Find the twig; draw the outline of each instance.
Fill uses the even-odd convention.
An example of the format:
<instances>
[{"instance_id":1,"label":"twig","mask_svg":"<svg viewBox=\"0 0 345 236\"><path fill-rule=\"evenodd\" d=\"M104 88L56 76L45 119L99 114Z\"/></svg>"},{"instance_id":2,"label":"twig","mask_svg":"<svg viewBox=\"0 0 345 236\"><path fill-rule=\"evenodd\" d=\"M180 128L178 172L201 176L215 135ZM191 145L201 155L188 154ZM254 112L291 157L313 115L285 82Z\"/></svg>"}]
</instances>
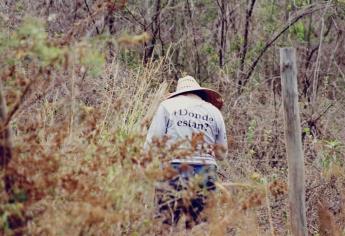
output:
<instances>
[{"instance_id":1,"label":"twig","mask_svg":"<svg viewBox=\"0 0 345 236\"><path fill-rule=\"evenodd\" d=\"M164 5L166 6L161 6L160 8L160 10L155 12L153 16L150 18L152 19L150 23L149 23L147 27L151 27L152 24L155 23L154 19L158 17L159 17L164 14L171 2L171 0L170 0ZM159 21L161 21L160 19ZM160 4L161 5L161 2Z\"/></svg>"},{"instance_id":2,"label":"twig","mask_svg":"<svg viewBox=\"0 0 345 236\"><path fill-rule=\"evenodd\" d=\"M224 178L227 178L227 176L221 172L219 171L217 171L217 174Z\"/></svg>"},{"instance_id":3,"label":"twig","mask_svg":"<svg viewBox=\"0 0 345 236\"><path fill-rule=\"evenodd\" d=\"M92 20L92 21L96 28L97 34L100 34L100 32L98 28L91 12L89 6L87 2L87 0L84 0L84 2L86 6L88 12Z\"/></svg>"},{"instance_id":4,"label":"twig","mask_svg":"<svg viewBox=\"0 0 345 236\"><path fill-rule=\"evenodd\" d=\"M125 9L128 14L134 19L134 21L140 25L145 29L146 27L146 25L141 22L130 10L129 8L125 6ZM130 21L130 19L125 16L123 16L124 18Z\"/></svg>"},{"instance_id":5,"label":"twig","mask_svg":"<svg viewBox=\"0 0 345 236\"><path fill-rule=\"evenodd\" d=\"M310 65L311 61L312 58L314 53L318 50L319 46L319 44L318 44L314 46L311 50L306 60L305 68L308 69Z\"/></svg>"},{"instance_id":6,"label":"twig","mask_svg":"<svg viewBox=\"0 0 345 236\"><path fill-rule=\"evenodd\" d=\"M223 186L239 187L250 188L258 188L258 186L253 185L245 183L238 183L230 182L226 182L221 184Z\"/></svg>"},{"instance_id":7,"label":"twig","mask_svg":"<svg viewBox=\"0 0 345 236\"><path fill-rule=\"evenodd\" d=\"M19 99L17 100L12 109L8 114L4 122L1 126L0 128L0 132L1 132L7 127L10 122L12 118L18 110L23 103L24 101L24 99L30 90L31 87L33 83L33 81L29 81L24 88L23 92Z\"/></svg>"},{"instance_id":8,"label":"twig","mask_svg":"<svg viewBox=\"0 0 345 236\"><path fill-rule=\"evenodd\" d=\"M308 115L309 117L309 119L302 122L301 126L302 124L302 126L306 124L307 123L311 122L315 124L321 117L327 113L330 108L334 106L334 104L332 103L328 105L323 112L320 113L317 118L314 119Z\"/></svg>"},{"instance_id":9,"label":"twig","mask_svg":"<svg viewBox=\"0 0 345 236\"><path fill-rule=\"evenodd\" d=\"M217 1L217 3L219 7L221 16L220 18L221 22L220 21L221 27L220 34L220 38L219 57L219 65L222 69L224 62L224 58L226 43L226 34L228 26L226 16L226 5L225 0L222 0L221 6L218 0Z\"/></svg>"},{"instance_id":10,"label":"twig","mask_svg":"<svg viewBox=\"0 0 345 236\"><path fill-rule=\"evenodd\" d=\"M66 33L62 35L62 37L57 40L57 43L62 44L68 44L70 41L72 39L82 32L84 30L85 32L85 29L90 22L90 21L94 21L94 19L95 17L100 15L105 11L107 10L107 3L105 2L97 1L93 4L98 4L98 8L94 10L94 12L93 13L89 12L90 14L90 16L84 18L77 21Z\"/></svg>"},{"instance_id":11,"label":"twig","mask_svg":"<svg viewBox=\"0 0 345 236\"><path fill-rule=\"evenodd\" d=\"M270 205L269 194L270 193L269 188L269 186L266 182L265 194L266 202L268 213L269 222L271 234L273 236L275 236L274 229L273 221L272 216L272 210Z\"/></svg>"},{"instance_id":12,"label":"twig","mask_svg":"<svg viewBox=\"0 0 345 236\"><path fill-rule=\"evenodd\" d=\"M324 37L325 19L325 15L332 1L332 0L328 2L324 11L322 15L321 22L321 27L319 44L317 56L316 60L316 64L314 72L312 92L312 100L311 98L312 104L312 109L316 108L315 107L317 96L318 79L319 75L320 59L322 51L322 44Z\"/></svg>"},{"instance_id":13,"label":"twig","mask_svg":"<svg viewBox=\"0 0 345 236\"><path fill-rule=\"evenodd\" d=\"M152 32L150 44L148 46L145 42L145 46L144 63L146 64L150 61L152 61L154 49L156 44L157 39L157 35L159 31L160 27L160 20L161 4L161 0L156 0L155 5L155 13L152 17L151 20L152 18L151 22L148 27L151 27L151 30Z\"/></svg>"},{"instance_id":14,"label":"twig","mask_svg":"<svg viewBox=\"0 0 345 236\"><path fill-rule=\"evenodd\" d=\"M326 114L331 107L335 105L332 103L330 104L329 104L325 110L316 118L315 117L314 122L316 122L325 114Z\"/></svg>"},{"instance_id":15,"label":"twig","mask_svg":"<svg viewBox=\"0 0 345 236\"><path fill-rule=\"evenodd\" d=\"M195 30L192 11L189 1L189 0L186 1L187 5L187 8L189 16L191 23L193 38L193 42L195 49L197 64L197 65L195 69L195 74L196 74L198 79L200 79L200 57L197 43Z\"/></svg>"}]
</instances>

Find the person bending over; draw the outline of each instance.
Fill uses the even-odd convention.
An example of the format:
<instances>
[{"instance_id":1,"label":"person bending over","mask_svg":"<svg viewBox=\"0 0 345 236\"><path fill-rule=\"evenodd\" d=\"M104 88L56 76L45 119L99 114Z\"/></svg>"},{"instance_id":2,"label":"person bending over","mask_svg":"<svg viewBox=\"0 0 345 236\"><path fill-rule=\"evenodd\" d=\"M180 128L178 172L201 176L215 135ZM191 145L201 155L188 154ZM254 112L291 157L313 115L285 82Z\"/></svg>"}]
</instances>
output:
<instances>
[{"instance_id":1,"label":"person bending over","mask_svg":"<svg viewBox=\"0 0 345 236\"><path fill-rule=\"evenodd\" d=\"M168 96L158 107L148 131L144 148L147 149L153 144L155 139L160 139L167 138L165 145L186 151L183 156L176 156L167 163L162 163L163 172L169 172L170 176L160 181L156 191L156 197L157 216L161 219L163 224L169 226L176 225L183 214L186 214L186 228L190 228L194 225L200 223L203 219L201 214L205 208L211 192L215 191L215 186L217 166L216 159L221 158L226 155L227 149L227 142L226 131L223 117L220 111L223 104L223 100L220 94L212 89L201 87L192 76L186 76L178 80L176 91ZM186 194L182 194L183 190L189 196L186 200Z\"/></svg>"}]
</instances>

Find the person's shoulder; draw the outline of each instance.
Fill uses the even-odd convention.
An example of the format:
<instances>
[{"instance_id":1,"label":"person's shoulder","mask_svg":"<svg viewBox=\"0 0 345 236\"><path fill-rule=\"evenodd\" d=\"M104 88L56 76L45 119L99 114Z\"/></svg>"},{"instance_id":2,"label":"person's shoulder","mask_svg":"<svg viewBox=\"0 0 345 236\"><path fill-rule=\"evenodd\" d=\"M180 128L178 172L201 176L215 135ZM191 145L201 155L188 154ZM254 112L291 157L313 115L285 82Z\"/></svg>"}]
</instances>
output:
<instances>
[{"instance_id":1,"label":"person's shoulder","mask_svg":"<svg viewBox=\"0 0 345 236\"><path fill-rule=\"evenodd\" d=\"M204 101L204 106L207 106L209 110L213 111L215 113L221 114L221 111L215 106L211 103L206 101Z\"/></svg>"},{"instance_id":2,"label":"person's shoulder","mask_svg":"<svg viewBox=\"0 0 345 236\"><path fill-rule=\"evenodd\" d=\"M176 97L174 97L172 98L166 99L161 102L160 105L166 107L166 106L170 106L170 105L175 103L176 99Z\"/></svg>"},{"instance_id":3,"label":"person's shoulder","mask_svg":"<svg viewBox=\"0 0 345 236\"><path fill-rule=\"evenodd\" d=\"M187 101L188 99L188 98L181 96L175 96L177 97L173 97L162 101L161 104L161 105L166 107L175 106L181 102L183 101Z\"/></svg>"},{"instance_id":4,"label":"person's shoulder","mask_svg":"<svg viewBox=\"0 0 345 236\"><path fill-rule=\"evenodd\" d=\"M224 119L223 118L222 112L217 108L217 107L212 104L208 102L205 102L205 106L207 106L208 110L218 118Z\"/></svg>"},{"instance_id":5,"label":"person's shoulder","mask_svg":"<svg viewBox=\"0 0 345 236\"><path fill-rule=\"evenodd\" d=\"M178 104L180 104L180 98L176 97L173 97L162 101L160 104L161 107L168 111L172 111L170 110L175 109Z\"/></svg>"}]
</instances>

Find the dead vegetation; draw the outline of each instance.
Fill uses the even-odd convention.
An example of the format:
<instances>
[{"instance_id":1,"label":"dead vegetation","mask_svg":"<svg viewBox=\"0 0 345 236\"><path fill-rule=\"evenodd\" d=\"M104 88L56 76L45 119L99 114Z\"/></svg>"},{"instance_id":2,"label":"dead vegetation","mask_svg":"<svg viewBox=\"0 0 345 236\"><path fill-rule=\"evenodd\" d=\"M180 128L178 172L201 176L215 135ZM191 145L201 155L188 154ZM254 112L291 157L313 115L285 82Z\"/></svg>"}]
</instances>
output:
<instances>
[{"instance_id":1,"label":"dead vegetation","mask_svg":"<svg viewBox=\"0 0 345 236\"><path fill-rule=\"evenodd\" d=\"M252 46L248 51L239 37L242 31L249 34L246 44L254 46L254 34L268 40L269 32L260 33L257 20L267 19L256 8L266 11L265 2L253 0L249 26L241 26L240 15L245 8L239 3L230 4L221 1L219 15L225 18L214 24L224 29L219 37L233 40L230 46L223 40L219 54L208 54L199 49L210 46L208 37L203 41L202 32L211 26L200 28L194 11L204 14L202 6L186 4L191 7L186 17L194 22L192 26L186 25L189 38L185 46L180 43L167 46L168 36L176 40L184 30L167 31L165 22L155 13L147 12L139 19L140 11L123 1L70 1L22 1L6 1L1 3L1 39L5 46L0 46L2 92L8 109L6 116L1 117L1 133L7 128L12 130L11 161L1 162L0 207L0 234L9 235L151 235L161 233L160 223L154 220L154 184L157 179L173 173L160 171L160 161L189 154L176 149L166 150L164 140L157 140L148 154L141 151L147 127L158 104L173 87L177 75L184 72L200 74L199 79L221 91L225 98L224 117L227 124L229 155L220 162L218 189L207 210L208 222L192 228L191 235L289 235L287 197L287 166L284 142L280 82L275 46L270 45L254 73L238 93L238 83L243 80L243 70L248 69L261 50ZM306 191L308 231L311 235L344 235L345 216L344 123L344 50L343 41L344 23L340 17L344 5L328 5L328 16L325 11L323 27L303 31L306 37L314 38L301 42L294 39L292 32L289 39L299 51L299 69L300 103L306 172ZM147 24L148 34L116 34L114 27L124 28L126 19L129 26ZM171 8L154 3L159 14L172 17L181 16L179 10L182 2ZM24 20L23 8L36 13L47 23L40 26L40 21ZM181 223L171 234L186 234ZM219 56L220 67L214 67L214 55ZM104 39L96 38L103 32L110 33ZM153 42L156 50L150 51L147 45ZM317 15L309 19L323 22ZM327 40L320 40L319 29ZM235 51L223 53L233 45ZM243 58L243 64L237 65L238 58ZM140 53L142 43L146 45L144 52ZM121 42L132 48L121 48ZM196 136L191 145L200 141ZM272 12L279 6L272 5ZM121 12L125 7L132 8ZM253 31L243 28L252 27ZM114 22L115 16L119 23Z\"/></svg>"}]
</instances>

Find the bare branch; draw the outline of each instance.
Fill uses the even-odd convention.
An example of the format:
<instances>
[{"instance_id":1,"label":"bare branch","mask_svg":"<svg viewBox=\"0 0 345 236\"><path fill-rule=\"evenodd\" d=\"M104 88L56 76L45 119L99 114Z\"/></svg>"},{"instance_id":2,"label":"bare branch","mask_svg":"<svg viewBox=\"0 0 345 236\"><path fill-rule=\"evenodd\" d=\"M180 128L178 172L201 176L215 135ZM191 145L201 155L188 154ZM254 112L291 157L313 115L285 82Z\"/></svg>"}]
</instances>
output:
<instances>
[{"instance_id":1,"label":"bare branch","mask_svg":"<svg viewBox=\"0 0 345 236\"><path fill-rule=\"evenodd\" d=\"M97 34L100 34L100 32L93 17L88 4L87 1L88 0L84 0L84 2L86 6L88 12L92 20L92 21L96 28Z\"/></svg>"}]
</instances>

